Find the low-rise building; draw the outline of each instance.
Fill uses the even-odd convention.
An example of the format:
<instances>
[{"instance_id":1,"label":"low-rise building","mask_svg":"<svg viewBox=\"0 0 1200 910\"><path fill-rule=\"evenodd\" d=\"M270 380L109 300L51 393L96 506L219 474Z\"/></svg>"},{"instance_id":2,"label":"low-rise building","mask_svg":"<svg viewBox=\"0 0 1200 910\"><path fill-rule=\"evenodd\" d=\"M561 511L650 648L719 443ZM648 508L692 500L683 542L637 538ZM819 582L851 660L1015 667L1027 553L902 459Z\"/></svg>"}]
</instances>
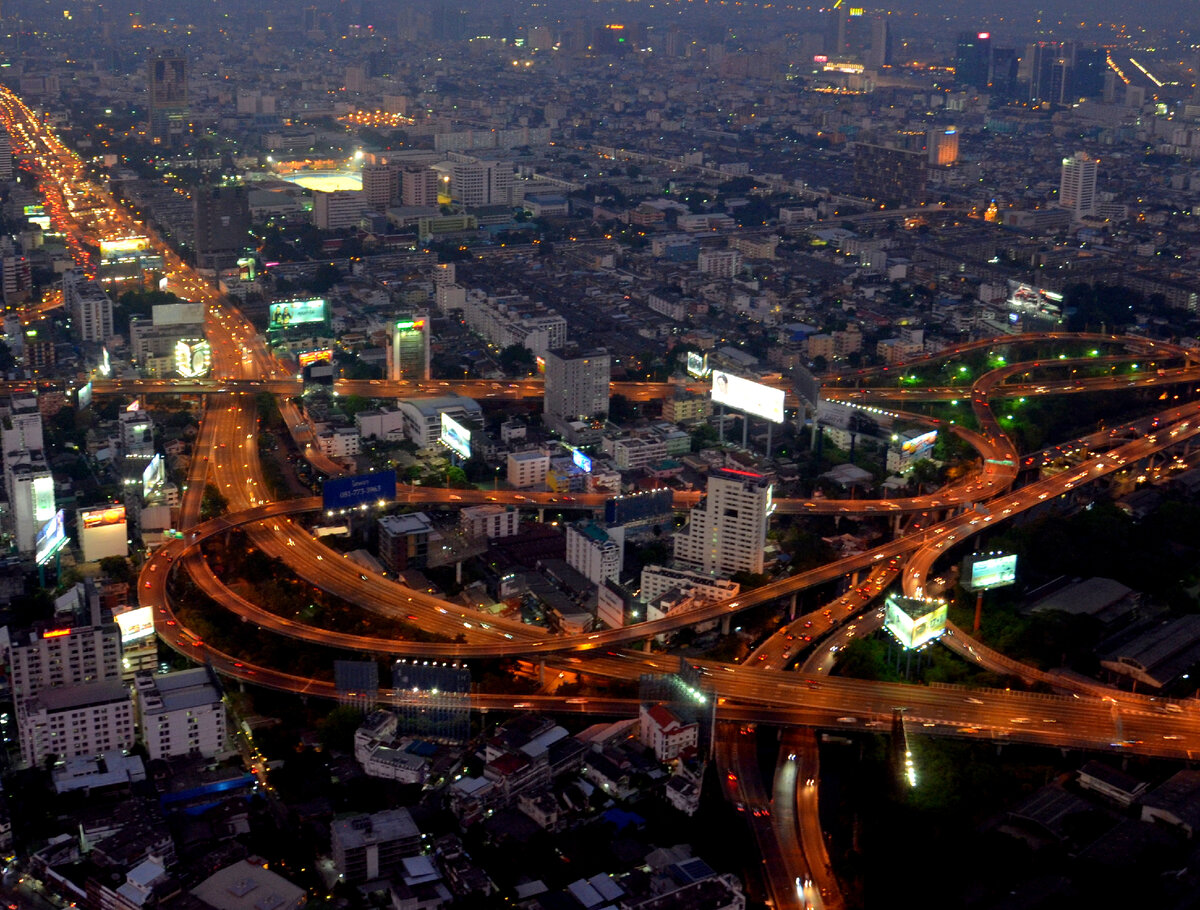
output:
<instances>
[{"instance_id":1,"label":"low-rise building","mask_svg":"<svg viewBox=\"0 0 1200 910\"><path fill-rule=\"evenodd\" d=\"M64 759L132 748L134 741L134 715L130 693L121 680L117 679L44 689L36 695L24 701L18 708L17 721L23 759L30 765L40 765L49 755Z\"/></svg>"},{"instance_id":2,"label":"low-rise building","mask_svg":"<svg viewBox=\"0 0 1200 910\"><path fill-rule=\"evenodd\" d=\"M211 668L201 667L172 673L157 675L149 671L139 671L136 677L137 710L142 739L151 759L195 755L213 757L226 749L226 721L221 689Z\"/></svg>"},{"instance_id":3,"label":"low-rise building","mask_svg":"<svg viewBox=\"0 0 1200 910\"><path fill-rule=\"evenodd\" d=\"M420 853L420 832L408 809L398 808L370 814L362 814L335 820L331 827L331 840L334 863L340 877L350 883L359 884L387 877L399 870L403 859Z\"/></svg>"}]
</instances>

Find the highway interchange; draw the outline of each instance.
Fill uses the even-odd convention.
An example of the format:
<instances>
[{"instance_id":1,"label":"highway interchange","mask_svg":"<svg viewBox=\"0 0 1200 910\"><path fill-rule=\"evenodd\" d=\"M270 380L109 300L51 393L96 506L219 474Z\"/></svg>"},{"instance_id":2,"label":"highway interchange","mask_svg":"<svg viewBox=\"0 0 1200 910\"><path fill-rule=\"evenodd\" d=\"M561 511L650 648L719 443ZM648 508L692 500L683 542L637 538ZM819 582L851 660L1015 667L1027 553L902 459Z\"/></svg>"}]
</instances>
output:
<instances>
[{"instance_id":1,"label":"highway interchange","mask_svg":"<svg viewBox=\"0 0 1200 910\"><path fill-rule=\"evenodd\" d=\"M164 544L145 562L138 584L139 601L154 608L157 632L173 648L244 682L305 695L335 697L333 683L247 662L201 641L178 622L168 582L173 573L184 569L213 603L242 617L249 629L379 655L453 660L492 656L530 657L620 680L673 669L673 658L624 649L659 633L734 615L757 605L781 602L795 608L796 596L815 586L848 577L851 586L831 604L791 619L741 666L696 660L721 723L715 754L732 799L744 807L763 854L774 906L837 906L839 902L816 816L816 727L885 731L898 707L923 733L1186 758L1200 753L1200 715L1193 710L1019 666L953 630L946 642L972 660L1055 685L1059 695L879 683L828 677L832 647L878 624L876 597L897 580L908 595L923 595L939 558L995 525L1189 440L1200 433L1200 411L1193 402L1162 411L1158 431L1084 459L1072 469L1016 488L1018 454L988 405L993 399L1179 384L1200 378L1187 350L1144 340L1100 335L1059 335L995 339L941 353L947 358L985 347L1029 342L1051 349L1086 342L1104 346L1104 357L1009 363L975 379L970 386L892 386L905 365L838 378L827 385L825 396L862 406L891 407L906 401L969 401L980 431L948 426L978 450L981 471L927 496L890 500L780 500L779 512L849 514L892 513L926 513L938 519L867 552L745 592L735 598L651 623L572 636L479 614L364 570L323 545L297 519L320 508L320 500L270 501L258 456L255 392L273 393L300 449L327 476L343 468L322 456L291 397L300 389L294 373L272 357L250 323L155 236L85 178L81 164L13 93L0 89L0 117L13 135L15 151L36 170L52 219L78 253L97 233L148 235L167 263L171 284L186 298L207 303L214 379L195 382L96 380L96 394L203 393L205 404L180 515L184 538ZM237 527L263 552L283 560L298 577L347 601L459 641L419 642L329 632L279 617L236 595L205 561L200 545ZM422 385L341 382L339 391L373 397L454 392L486 400L538 397L539 382L444 381ZM633 700L473 693L473 706L501 710L535 709L620 715L637 711ZM398 488L398 502L445 507L493 501L531 510L566 507L552 494ZM747 724L785 724L776 777L769 790L758 778ZM1122 363L1134 358L1163 364L1142 374L1030 379L1035 372ZM215 483L228 501L227 515L201 523L200 503L206 483ZM613 386L613 392L641 402L671 393L672 384L634 383ZM581 495L567 505L572 509L599 508L604 498ZM675 505L686 509L697 497L681 495ZM804 658L801 673L785 669ZM381 702L397 697L385 688Z\"/></svg>"}]
</instances>

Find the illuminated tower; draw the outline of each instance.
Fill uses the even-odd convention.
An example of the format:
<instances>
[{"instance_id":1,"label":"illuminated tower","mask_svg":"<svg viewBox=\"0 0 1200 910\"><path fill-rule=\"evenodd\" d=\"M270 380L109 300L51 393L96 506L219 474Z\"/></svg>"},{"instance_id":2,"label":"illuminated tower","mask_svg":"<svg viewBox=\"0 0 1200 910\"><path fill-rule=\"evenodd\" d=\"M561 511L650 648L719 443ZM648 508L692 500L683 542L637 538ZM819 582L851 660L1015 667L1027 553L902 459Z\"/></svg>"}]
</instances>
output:
<instances>
[{"instance_id":1,"label":"illuminated tower","mask_svg":"<svg viewBox=\"0 0 1200 910\"><path fill-rule=\"evenodd\" d=\"M416 381L430 379L430 335L428 314L421 312L399 317L393 325L389 363L389 379Z\"/></svg>"},{"instance_id":2,"label":"illuminated tower","mask_svg":"<svg viewBox=\"0 0 1200 910\"><path fill-rule=\"evenodd\" d=\"M1091 157L1085 152L1079 151L1072 157L1063 159L1062 163L1058 205L1072 212L1075 218L1092 214L1095 209L1096 186L1099 160Z\"/></svg>"}]
</instances>

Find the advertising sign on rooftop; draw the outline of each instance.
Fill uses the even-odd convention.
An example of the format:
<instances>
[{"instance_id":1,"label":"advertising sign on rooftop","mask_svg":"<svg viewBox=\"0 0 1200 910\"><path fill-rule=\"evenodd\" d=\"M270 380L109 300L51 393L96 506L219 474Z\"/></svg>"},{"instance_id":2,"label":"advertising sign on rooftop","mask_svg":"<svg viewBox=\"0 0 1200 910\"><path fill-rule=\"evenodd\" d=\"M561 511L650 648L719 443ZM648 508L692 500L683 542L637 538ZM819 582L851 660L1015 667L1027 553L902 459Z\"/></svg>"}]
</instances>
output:
<instances>
[{"instance_id":1,"label":"advertising sign on rooftop","mask_svg":"<svg viewBox=\"0 0 1200 910\"><path fill-rule=\"evenodd\" d=\"M441 427L440 442L465 459L469 459L471 455L470 441L471 437L471 431L444 412L441 415Z\"/></svg>"},{"instance_id":2,"label":"advertising sign on rooftop","mask_svg":"<svg viewBox=\"0 0 1200 910\"><path fill-rule=\"evenodd\" d=\"M271 304L269 308L269 326L275 330L297 325L324 322L327 318L327 309L326 300L322 298L315 299L284 301Z\"/></svg>"}]
</instances>

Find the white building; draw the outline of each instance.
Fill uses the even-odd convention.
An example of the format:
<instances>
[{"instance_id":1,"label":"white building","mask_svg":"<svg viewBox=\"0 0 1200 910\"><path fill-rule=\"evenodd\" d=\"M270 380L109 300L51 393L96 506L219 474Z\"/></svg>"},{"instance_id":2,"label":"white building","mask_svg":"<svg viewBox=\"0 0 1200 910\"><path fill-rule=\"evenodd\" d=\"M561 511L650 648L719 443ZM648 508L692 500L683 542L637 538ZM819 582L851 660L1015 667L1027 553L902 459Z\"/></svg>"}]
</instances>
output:
<instances>
[{"instance_id":1,"label":"white building","mask_svg":"<svg viewBox=\"0 0 1200 910\"><path fill-rule=\"evenodd\" d=\"M360 453L361 445L361 437L356 427L337 427L321 433L317 437L318 445L323 454L331 458L338 458L356 455Z\"/></svg>"},{"instance_id":2,"label":"white building","mask_svg":"<svg viewBox=\"0 0 1200 910\"><path fill-rule=\"evenodd\" d=\"M313 191L313 224L321 230L338 230L352 227L358 224L364 211L368 205L361 190L340 190L328 192Z\"/></svg>"},{"instance_id":3,"label":"white building","mask_svg":"<svg viewBox=\"0 0 1200 910\"><path fill-rule=\"evenodd\" d=\"M536 355L544 355L548 350L565 346L567 339L567 324L565 318L549 307L521 296L492 297L477 289L472 289L463 296L461 304L464 319L471 330L500 349L516 344L525 347Z\"/></svg>"},{"instance_id":4,"label":"white building","mask_svg":"<svg viewBox=\"0 0 1200 910\"><path fill-rule=\"evenodd\" d=\"M517 509L499 504L486 504L460 509L460 527L464 535L470 538L496 538L514 535L518 533L520 522L520 514Z\"/></svg>"},{"instance_id":5,"label":"white building","mask_svg":"<svg viewBox=\"0 0 1200 910\"><path fill-rule=\"evenodd\" d=\"M647 602L654 600L674 590L690 595L699 601L710 602L735 597L740 591L740 585L728 579L716 578L702 573L656 565L648 565L643 568L640 578L640 598Z\"/></svg>"},{"instance_id":6,"label":"white building","mask_svg":"<svg viewBox=\"0 0 1200 910\"><path fill-rule=\"evenodd\" d=\"M686 527L675 536L674 555L678 562L697 567L705 573L762 572L769 514L772 510L772 486L764 475L721 467L709 474L706 496L691 510Z\"/></svg>"},{"instance_id":7,"label":"white building","mask_svg":"<svg viewBox=\"0 0 1200 910\"><path fill-rule=\"evenodd\" d=\"M607 580L618 581L623 563L624 532L618 528L607 530L591 521L568 526L566 532L566 562L598 586Z\"/></svg>"},{"instance_id":8,"label":"white building","mask_svg":"<svg viewBox=\"0 0 1200 910\"><path fill-rule=\"evenodd\" d=\"M53 518L57 510L55 497L53 476L41 451L6 453L4 475L9 501L9 520L18 551L23 554L32 554L35 548L37 533L47 521Z\"/></svg>"},{"instance_id":9,"label":"white building","mask_svg":"<svg viewBox=\"0 0 1200 910\"><path fill-rule=\"evenodd\" d=\"M511 453L507 456L507 480L510 486L516 489L526 489L544 484L550 467L550 455L542 450L529 450L521 452Z\"/></svg>"},{"instance_id":10,"label":"white building","mask_svg":"<svg viewBox=\"0 0 1200 910\"><path fill-rule=\"evenodd\" d=\"M670 761L677 758L686 751L697 747L699 735L699 727L697 723L685 724L677 715L664 705L642 705L639 710L639 742L653 750L659 761Z\"/></svg>"},{"instance_id":11,"label":"white building","mask_svg":"<svg viewBox=\"0 0 1200 910\"><path fill-rule=\"evenodd\" d=\"M482 408L475 400L460 396L448 395L424 399L405 399L398 401L398 408L403 416L403 427L405 436L420 448L432 448L439 442L442 430L442 413L446 414L465 428L483 430Z\"/></svg>"},{"instance_id":12,"label":"white building","mask_svg":"<svg viewBox=\"0 0 1200 910\"><path fill-rule=\"evenodd\" d=\"M62 287L64 307L70 319L73 334L84 342L106 343L113 334L113 303L99 283L91 280L81 269L70 269L63 273Z\"/></svg>"},{"instance_id":13,"label":"white building","mask_svg":"<svg viewBox=\"0 0 1200 910\"><path fill-rule=\"evenodd\" d=\"M151 759L190 756L212 757L223 751L226 745L226 726L224 704L215 678L207 667L202 667L160 675L141 670L136 676L137 712L142 739Z\"/></svg>"},{"instance_id":14,"label":"white building","mask_svg":"<svg viewBox=\"0 0 1200 910\"><path fill-rule=\"evenodd\" d=\"M1077 218L1094 213L1096 204L1096 188L1099 160L1091 157L1085 152L1081 151L1069 158L1063 158L1062 163L1058 203L1060 207L1067 209Z\"/></svg>"},{"instance_id":15,"label":"white building","mask_svg":"<svg viewBox=\"0 0 1200 910\"><path fill-rule=\"evenodd\" d=\"M29 408L23 407L0 420L0 445L6 458L12 453L19 457L21 452L40 451L44 450L44 441L42 417L36 406L36 400L29 400Z\"/></svg>"},{"instance_id":16,"label":"white building","mask_svg":"<svg viewBox=\"0 0 1200 910\"><path fill-rule=\"evenodd\" d=\"M621 471L634 470L661 463L668 456L666 440L658 437L642 436L631 436L604 440L604 451L612 455L616 468Z\"/></svg>"},{"instance_id":17,"label":"white building","mask_svg":"<svg viewBox=\"0 0 1200 910\"><path fill-rule=\"evenodd\" d=\"M14 701L19 703L49 688L78 685L101 681L120 681L122 672L120 627L115 623L100 623L98 601L92 611L93 621L90 625L73 624L69 621L39 624L30 629L12 631L4 629L0 637L8 664Z\"/></svg>"},{"instance_id":18,"label":"white building","mask_svg":"<svg viewBox=\"0 0 1200 910\"><path fill-rule=\"evenodd\" d=\"M513 164L506 161L484 161L465 156L452 156L451 160L438 163L435 167L453 200L466 206L513 205L517 202L515 198Z\"/></svg>"},{"instance_id":19,"label":"white building","mask_svg":"<svg viewBox=\"0 0 1200 910\"><path fill-rule=\"evenodd\" d=\"M699 273L718 277L731 278L740 271L742 260L742 254L736 250L730 249L703 249L698 253L697 266Z\"/></svg>"},{"instance_id":20,"label":"white building","mask_svg":"<svg viewBox=\"0 0 1200 910\"><path fill-rule=\"evenodd\" d=\"M546 351L545 358L544 413L551 427L562 432L562 427L573 421L608 416L612 359L604 348L589 350L566 349Z\"/></svg>"},{"instance_id":21,"label":"white building","mask_svg":"<svg viewBox=\"0 0 1200 910\"><path fill-rule=\"evenodd\" d=\"M46 689L21 703L17 710L17 720L23 758L29 765L39 765L50 755L65 759L115 750L128 750L134 743L134 717L130 693L121 680L117 679Z\"/></svg>"}]
</instances>

